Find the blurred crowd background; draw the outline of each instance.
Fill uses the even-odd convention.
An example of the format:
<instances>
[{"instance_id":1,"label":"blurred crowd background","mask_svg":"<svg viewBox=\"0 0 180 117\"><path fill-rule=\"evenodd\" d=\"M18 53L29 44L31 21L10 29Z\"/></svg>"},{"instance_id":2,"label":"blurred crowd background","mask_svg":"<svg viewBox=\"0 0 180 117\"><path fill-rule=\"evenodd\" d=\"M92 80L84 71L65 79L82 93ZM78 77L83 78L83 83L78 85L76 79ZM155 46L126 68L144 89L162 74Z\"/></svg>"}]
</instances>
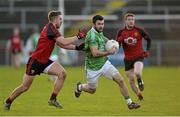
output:
<instances>
[{"instance_id":1,"label":"blurred crowd background","mask_svg":"<svg viewBox=\"0 0 180 117\"><path fill-rule=\"evenodd\" d=\"M145 62L146 65L153 65L162 66L160 65L176 66L180 65L180 0L0 0L0 65L8 65L12 64L12 56L10 50L8 49L10 45L9 42L14 30L19 30L19 34L22 41L22 51L20 54L20 60L22 64L26 63L28 58L34 47L34 45L38 39L40 32L44 25L48 22L47 17L47 13L51 10L60 10L64 12L64 23L62 29L59 31L65 36L72 36L77 33L79 28L85 26L91 26L91 17L95 14L102 14L105 18L105 26L104 33L107 37L111 39L115 39L116 37L117 30L124 27L123 20L123 14L129 11L136 13L136 24L139 26L144 28L149 34L152 39L152 46L149 58ZM58 56L59 61L63 64L68 65L73 65L75 66L84 64L84 52L68 51L63 49L57 48L54 53L61 56ZM110 57L111 62L115 65L123 65L123 56L122 49L120 49L119 53Z\"/></svg>"}]
</instances>

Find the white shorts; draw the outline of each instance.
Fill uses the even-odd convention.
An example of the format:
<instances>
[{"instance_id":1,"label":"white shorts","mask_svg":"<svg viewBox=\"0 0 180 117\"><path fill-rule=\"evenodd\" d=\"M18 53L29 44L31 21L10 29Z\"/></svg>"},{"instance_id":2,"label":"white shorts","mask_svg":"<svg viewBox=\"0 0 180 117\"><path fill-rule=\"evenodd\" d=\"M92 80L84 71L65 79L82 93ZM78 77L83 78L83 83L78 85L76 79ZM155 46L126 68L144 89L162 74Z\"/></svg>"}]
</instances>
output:
<instances>
[{"instance_id":1,"label":"white shorts","mask_svg":"<svg viewBox=\"0 0 180 117\"><path fill-rule=\"evenodd\" d=\"M58 60L58 55L53 54L53 55L50 56L50 60L54 61Z\"/></svg>"},{"instance_id":2,"label":"white shorts","mask_svg":"<svg viewBox=\"0 0 180 117\"><path fill-rule=\"evenodd\" d=\"M47 74L48 74L48 72L51 67L55 62L55 61L50 64L50 65L45 68L43 72Z\"/></svg>"},{"instance_id":3,"label":"white shorts","mask_svg":"<svg viewBox=\"0 0 180 117\"><path fill-rule=\"evenodd\" d=\"M87 82L89 85L93 85L97 86L98 80L101 75L103 75L109 79L112 79L114 75L118 74L120 72L110 63L111 62L107 60L106 62L100 70L95 71L88 69L86 71Z\"/></svg>"}]
</instances>

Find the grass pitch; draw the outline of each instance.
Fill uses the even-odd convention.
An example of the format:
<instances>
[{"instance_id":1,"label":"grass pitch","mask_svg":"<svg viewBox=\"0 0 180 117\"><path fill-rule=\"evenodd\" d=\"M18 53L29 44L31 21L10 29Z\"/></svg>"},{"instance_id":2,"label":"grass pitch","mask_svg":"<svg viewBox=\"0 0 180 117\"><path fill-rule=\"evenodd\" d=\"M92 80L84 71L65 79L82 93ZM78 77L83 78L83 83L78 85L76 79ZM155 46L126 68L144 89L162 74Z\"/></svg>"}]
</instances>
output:
<instances>
[{"instance_id":1,"label":"grass pitch","mask_svg":"<svg viewBox=\"0 0 180 117\"><path fill-rule=\"evenodd\" d=\"M64 108L62 109L56 109L55 107L49 106L47 102L51 93L53 82L49 82L46 75L37 76L32 85L30 89L15 100L12 106L10 111L4 112L2 109L2 104L11 91L21 83L23 74L25 70L25 67L22 67L18 70L5 66L0 66L0 100L1 104L0 109L0 116L8 116L12 115L21 116L21 115L26 116L73 116L123 116L138 116L136 115L145 116L153 115L162 116L168 116L166 115L175 116L180 116L180 73L180 67L145 67L143 77L145 84L145 89L143 94L145 101L141 103L141 108L136 110L129 110L127 107L126 102L123 98L120 93L117 85L112 81L102 77L99 80L97 91L94 95L83 93L79 98L75 98L74 93L75 86L77 81L85 82L86 81L84 72L82 67L65 67L68 73L68 77L65 82L64 86L58 97ZM121 74L124 76L133 100L137 102L137 99L132 91L129 87L129 83L127 81L127 77L125 77L124 68L120 67L119 69Z\"/></svg>"}]
</instances>

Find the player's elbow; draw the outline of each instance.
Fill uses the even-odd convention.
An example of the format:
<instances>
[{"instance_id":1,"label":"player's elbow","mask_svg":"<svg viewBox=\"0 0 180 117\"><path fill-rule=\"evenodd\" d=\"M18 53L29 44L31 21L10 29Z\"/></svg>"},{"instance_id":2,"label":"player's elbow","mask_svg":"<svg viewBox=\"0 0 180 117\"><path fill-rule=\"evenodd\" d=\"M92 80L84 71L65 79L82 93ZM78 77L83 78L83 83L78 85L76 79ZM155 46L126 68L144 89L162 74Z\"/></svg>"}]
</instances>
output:
<instances>
[{"instance_id":1,"label":"player's elbow","mask_svg":"<svg viewBox=\"0 0 180 117\"><path fill-rule=\"evenodd\" d=\"M63 42L61 43L64 47L65 46L69 45L69 43L65 41L61 41Z\"/></svg>"}]
</instances>

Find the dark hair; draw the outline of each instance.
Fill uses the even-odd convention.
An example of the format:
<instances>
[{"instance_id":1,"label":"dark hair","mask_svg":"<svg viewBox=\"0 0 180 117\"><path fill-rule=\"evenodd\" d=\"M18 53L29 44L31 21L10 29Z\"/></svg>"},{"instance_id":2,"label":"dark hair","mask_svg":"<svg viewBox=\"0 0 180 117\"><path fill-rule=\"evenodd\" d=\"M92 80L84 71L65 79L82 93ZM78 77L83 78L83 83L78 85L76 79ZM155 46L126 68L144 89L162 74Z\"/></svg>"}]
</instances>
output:
<instances>
[{"instance_id":1,"label":"dark hair","mask_svg":"<svg viewBox=\"0 0 180 117\"><path fill-rule=\"evenodd\" d=\"M49 11L48 16L49 21L52 21L56 16L61 15L61 12L59 11L51 10L53 11Z\"/></svg>"},{"instance_id":2,"label":"dark hair","mask_svg":"<svg viewBox=\"0 0 180 117\"><path fill-rule=\"evenodd\" d=\"M104 20L104 18L100 15L95 15L92 20L93 20L94 25L95 24L97 20Z\"/></svg>"}]
</instances>

